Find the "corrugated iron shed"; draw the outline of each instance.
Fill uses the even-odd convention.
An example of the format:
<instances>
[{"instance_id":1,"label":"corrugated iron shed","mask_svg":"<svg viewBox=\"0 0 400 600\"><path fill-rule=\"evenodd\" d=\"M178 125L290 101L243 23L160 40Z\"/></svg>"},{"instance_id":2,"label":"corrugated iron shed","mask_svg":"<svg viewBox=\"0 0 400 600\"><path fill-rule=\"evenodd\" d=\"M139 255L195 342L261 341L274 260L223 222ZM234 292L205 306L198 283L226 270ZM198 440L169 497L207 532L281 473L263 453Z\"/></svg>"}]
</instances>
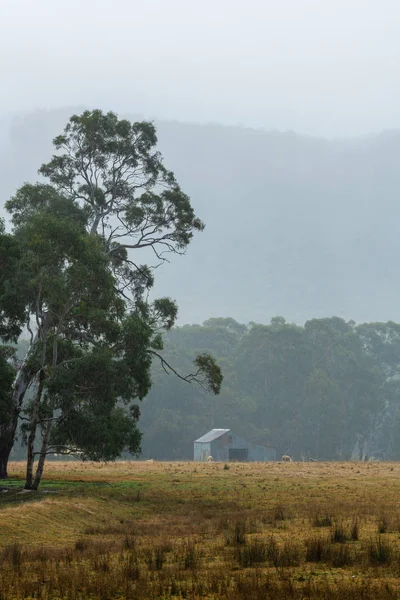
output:
<instances>
[{"instance_id":1,"label":"corrugated iron shed","mask_svg":"<svg viewBox=\"0 0 400 600\"><path fill-rule=\"evenodd\" d=\"M238 461L242 462L255 461L262 462L276 460L276 452L275 448L268 446L264 446L250 442L233 433L231 429L215 429L215 428L194 441L194 461L206 461L210 456L215 461Z\"/></svg>"},{"instance_id":2,"label":"corrugated iron shed","mask_svg":"<svg viewBox=\"0 0 400 600\"><path fill-rule=\"evenodd\" d=\"M195 443L204 443L211 442L220 437L226 433L230 431L230 429L212 429L212 430L202 436L196 440L195 439Z\"/></svg>"}]
</instances>

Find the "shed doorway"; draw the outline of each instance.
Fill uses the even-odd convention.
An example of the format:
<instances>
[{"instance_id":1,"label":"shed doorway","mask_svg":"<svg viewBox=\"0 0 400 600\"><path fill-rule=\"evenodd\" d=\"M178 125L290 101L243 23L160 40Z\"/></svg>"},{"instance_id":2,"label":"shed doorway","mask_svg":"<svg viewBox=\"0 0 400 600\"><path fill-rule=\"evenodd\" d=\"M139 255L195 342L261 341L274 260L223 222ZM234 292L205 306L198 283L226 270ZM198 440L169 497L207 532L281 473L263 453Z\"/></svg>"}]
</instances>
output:
<instances>
[{"instance_id":1,"label":"shed doorway","mask_svg":"<svg viewBox=\"0 0 400 600\"><path fill-rule=\"evenodd\" d=\"M229 460L232 461L244 462L248 460L248 449L242 449L230 448L229 451Z\"/></svg>"}]
</instances>

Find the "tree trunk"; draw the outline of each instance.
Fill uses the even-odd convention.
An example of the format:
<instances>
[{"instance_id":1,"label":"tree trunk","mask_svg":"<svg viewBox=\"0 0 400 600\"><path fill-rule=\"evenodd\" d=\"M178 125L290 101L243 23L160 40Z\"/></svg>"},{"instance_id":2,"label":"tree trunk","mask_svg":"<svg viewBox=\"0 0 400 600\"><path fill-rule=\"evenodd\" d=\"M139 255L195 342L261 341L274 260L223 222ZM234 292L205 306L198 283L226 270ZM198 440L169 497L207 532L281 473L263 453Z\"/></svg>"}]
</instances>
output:
<instances>
[{"instance_id":1,"label":"tree trunk","mask_svg":"<svg viewBox=\"0 0 400 600\"><path fill-rule=\"evenodd\" d=\"M44 378L41 377L35 397L30 424L30 431L27 444L27 463L26 474L25 489L32 489L33 474L34 460L35 456L34 451L34 447L39 417L39 413L40 403L44 385Z\"/></svg>"},{"instance_id":2,"label":"tree trunk","mask_svg":"<svg viewBox=\"0 0 400 600\"><path fill-rule=\"evenodd\" d=\"M25 385L22 385L19 381L18 389L19 395L13 393L12 400L11 413L4 424L4 422L0 424L0 480L8 477L8 464L10 455L14 444L18 422L20 412L24 395L28 386L29 382Z\"/></svg>"},{"instance_id":3,"label":"tree trunk","mask_svg":"<svg viewBox=\"0 0 400 600\"><path fill-rule=\"evenodd\" d=\"M30 489L37 490L39 486L42 477L46 455L48 448L48 444L53 423L50 419L46 425L42 440L42 443L37 467L34 481Z\"/></svg>"},{"instance_id":4,"label":"tree trunk","mask_svg":"<svg viewBox=\"0 0 400 600\"><path fill-rule=\"evenodd\" d=\"M38 337L36 336L14 380L11 402L11 416L8 422L0 425L0 478L6 478L7 474L9 458L14 444L18 423L23 401L27 390L32 380L33 374L32 370L28 367L28 361L34 350Z\"/></svg>"},{"instance_id":5,"label":"tree trunk","mask_svg":"<svg viewBox=\"0 0 400 600\"><path fill-rule=\"evenodd\" d=\"M8 462L9 458L12 448L12 444L9 444L3 443L0 448L0 479L5 479L9 476L7 471L8 467Z\"/></svg>"},{"instance_id":6,"label":"tree trunk","mask_svg":"<svg viewBox=\"0 0 400 600\"><path fill-rule=\"evenodd\" d=\"M34 481L31 487L32 490L37 490L41 480L44 468L44 464L46 459L50 437L51 431L53 426L53 422L52 418L54 413L54 407L55 405L54 398L50 397L49 401L50 417L47 422L43 433L40 453ZM53 341L53 346L52 367L55 368L57 364L58 356L58 335L56 334ZM44 385L44 376L41 380L42 390Z\"/></svg>"}]
</instances>

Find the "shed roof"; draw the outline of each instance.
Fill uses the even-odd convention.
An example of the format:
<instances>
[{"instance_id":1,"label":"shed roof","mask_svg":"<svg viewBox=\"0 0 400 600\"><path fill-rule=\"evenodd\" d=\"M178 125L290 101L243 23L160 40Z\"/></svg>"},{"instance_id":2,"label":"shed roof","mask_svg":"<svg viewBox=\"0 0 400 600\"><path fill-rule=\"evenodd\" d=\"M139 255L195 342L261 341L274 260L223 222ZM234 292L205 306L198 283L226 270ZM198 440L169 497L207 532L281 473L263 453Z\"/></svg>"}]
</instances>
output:
<instances>
[{"instance_id":1,"label":"shed roof","mask_svg":"<svg viewBox=\"0 0 400 600\"><path fill-rule=\"evenodd\" d=\"M202 436L196 440L194 442L205 443L213 441L226 433L230 431L230 429L212 429L212 430Z\"/></svg>"}]
</instances>

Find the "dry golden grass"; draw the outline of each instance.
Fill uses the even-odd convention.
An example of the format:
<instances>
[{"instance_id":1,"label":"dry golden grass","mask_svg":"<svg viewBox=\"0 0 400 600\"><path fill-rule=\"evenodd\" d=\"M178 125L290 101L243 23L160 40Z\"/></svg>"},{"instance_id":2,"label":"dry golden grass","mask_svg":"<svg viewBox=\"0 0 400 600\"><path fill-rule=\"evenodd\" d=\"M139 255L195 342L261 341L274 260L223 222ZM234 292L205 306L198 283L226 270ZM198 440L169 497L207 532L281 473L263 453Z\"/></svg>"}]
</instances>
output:
<instances>
[{"instance_id":1,"label":"dry golden grass","mask_svg":"<svg viewBox=\"0 0 400 600\"><path fill-rule=\"evenodd\" d=\"M136 461L105 464L70 462L52 462L47 465L41 492L20 494L17 486L22 483L23 463L11 464L12 492L0 495L0 600L40 597L44 600L100 598L169 598L246 599L250 600L295 598L326 599L383 599L400 597L400 463L231 463L226 467L220 463L152 463Z\"/></svg>"}]
</instances>

